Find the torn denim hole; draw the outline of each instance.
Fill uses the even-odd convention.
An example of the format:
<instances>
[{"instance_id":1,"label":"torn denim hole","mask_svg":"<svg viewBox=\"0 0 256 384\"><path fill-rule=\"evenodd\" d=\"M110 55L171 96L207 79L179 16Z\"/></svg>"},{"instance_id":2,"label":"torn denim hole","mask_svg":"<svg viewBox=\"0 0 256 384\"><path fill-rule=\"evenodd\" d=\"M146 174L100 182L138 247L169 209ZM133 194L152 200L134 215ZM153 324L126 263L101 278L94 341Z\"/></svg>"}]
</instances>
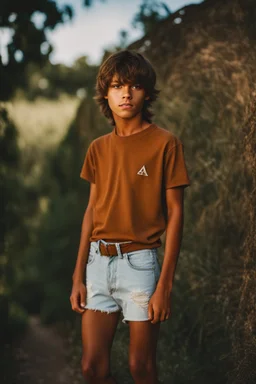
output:
<instances>
[{"instance_id":1,"label":"torn denim hole","mask_svg":"<svg viewBox=\"0 0 256 384\"><path fill-rule=\"evenodd\" d=\"M93 294L92 284L91 282L87 282L86 286L87 290L87 298L92 298Z\"/></svg>"},{"instance_id":2,"label":"torn denim hole","mask_svg":"<svg viewBox=\"0 0 256 384\"><path fill-rule=\"evenodd\" d=\"M134 291L136 292L132 292L130 296L134 303L135 303L140 307L144 309L148 307L148 305L150 297L148 293L143 291Z\"/></svg>"}]
</instances>

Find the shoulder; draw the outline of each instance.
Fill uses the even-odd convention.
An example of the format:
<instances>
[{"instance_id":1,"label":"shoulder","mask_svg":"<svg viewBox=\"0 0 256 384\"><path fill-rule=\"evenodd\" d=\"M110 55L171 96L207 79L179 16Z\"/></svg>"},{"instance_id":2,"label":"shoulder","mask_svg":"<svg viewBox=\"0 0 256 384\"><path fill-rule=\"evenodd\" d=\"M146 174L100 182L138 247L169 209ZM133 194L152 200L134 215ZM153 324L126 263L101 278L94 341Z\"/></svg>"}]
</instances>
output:
<instances>
[{"instance_id":1,"label":"shoulder","mask_svg":"<svg viewBox=\"0 0 256 384\"><path fill-rule=\"evenodd\" d=\"M107 133L91 141L90 145L91 149L96 150L101 149L105 146L108 145L111 137L111 133Z\"/></svg>"},{"instance_id":2,"label":"shoulder","mask_svg":"<svg viewBox=\"0 0 256 384\"><path fill-rule=\"evenodd\" d=\"M166 151L170 151L171 150L178 145L183 145L183 144L180 138L172 132L155 124L156 125L155 134L157 138L164 146Z\"/></svg>"}]
</instances>

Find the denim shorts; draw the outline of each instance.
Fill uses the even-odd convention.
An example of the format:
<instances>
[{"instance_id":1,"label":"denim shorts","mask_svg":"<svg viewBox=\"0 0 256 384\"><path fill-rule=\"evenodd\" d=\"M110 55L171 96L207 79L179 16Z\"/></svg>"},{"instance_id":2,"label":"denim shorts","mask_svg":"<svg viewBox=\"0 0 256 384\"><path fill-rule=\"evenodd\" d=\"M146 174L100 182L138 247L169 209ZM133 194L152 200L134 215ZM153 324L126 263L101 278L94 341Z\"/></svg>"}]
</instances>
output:
<instances>
[{"instance_id":1,"label":"denim shorts","mask_svg":"<svg viewBox=\"0 0 256 384\"><path fill-rule=\"evenodd\" d=\"M120 249L119 243L115 243L118 252L118 256L107 256L101 255L99 246L101 241L105 244L108 244L104 240L90 242L88 260L86 265L85 280L87 291L86 309L97 310L108 313L122 311L123 315L123 323L130 321L144 321L148 320L148 305L150 298L154 292L160 275L161 269L157 252L157 248L137 250L126 253L122 253Z\"/></svg>"}]
</instances>

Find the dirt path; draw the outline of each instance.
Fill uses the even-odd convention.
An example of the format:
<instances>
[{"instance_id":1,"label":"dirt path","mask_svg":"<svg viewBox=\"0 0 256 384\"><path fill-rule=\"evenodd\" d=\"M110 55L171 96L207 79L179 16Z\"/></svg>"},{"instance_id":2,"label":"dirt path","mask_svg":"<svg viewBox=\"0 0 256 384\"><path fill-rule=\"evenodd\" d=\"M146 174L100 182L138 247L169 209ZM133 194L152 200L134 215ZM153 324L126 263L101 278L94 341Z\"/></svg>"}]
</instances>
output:
<instances>
[{"instance_id":1,"label":"dirt path","mask_svg":"<svg viewBox=\"0 0 256 384\"><path fill-rule=\"evenodd\" d=\"M39 318L35 316L29 318L30 319L28 328L25 334L15 349L16 353L18 369L18 375L15 384L83 384L84 382L83 377L77 378L77 372L74 372L69 363L67 356L67 344L59 334L55 331L53 327L49 327L41 324Z\"/></svg>"}]
</instances>

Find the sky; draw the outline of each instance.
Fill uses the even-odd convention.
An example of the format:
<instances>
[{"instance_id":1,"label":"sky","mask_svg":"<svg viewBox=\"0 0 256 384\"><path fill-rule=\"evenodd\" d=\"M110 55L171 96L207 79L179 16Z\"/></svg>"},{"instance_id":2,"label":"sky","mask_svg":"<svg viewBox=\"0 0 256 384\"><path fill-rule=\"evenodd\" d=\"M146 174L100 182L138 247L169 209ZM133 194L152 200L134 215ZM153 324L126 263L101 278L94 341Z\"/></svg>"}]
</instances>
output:
<instances>
[{"instance_id":1,"label":"sky","mask_svg":"<svg viewBox=\"0 0 256 384\"><path fill-rule=\"evenodd\" d=\"M93 0L92 7L86 7L82 5L85 0L55 0L60 8L67 4L72 6L74 11L74 17L63 24L59 24L53 31L46 31L47 38L53 47L53 51L50 56L50 60L53 64L62 63L71 66L78 57L87 56L87 60L89 64L100 64L104 50L112 48L120 42L120 31L125 30L128 34L127 44L139 39L144 35L141 29L132 27L132 21L139 10L143 0ZM4 65L8 62L7 44L11 41L13 32L9 29L5 28L0 28L0 52ZM188 4L198 4L204 0L161 0L167 5L172 13ZM40 27L44 21L44 17L37 11L33 16L32 20ZM22 51L17 51L15 55L16 60L22 60ZM44 43L45 47L41 46L41 49L48 49L48 44ZM16 18L15 14L12 14L9 19Z\"/></svg>"},{"instance_id":2,"label":"sky","mask_svg":"<svg viewBox=\"0 0 256 384\"><path fill-rule=\"evenodd\" d=\"M54 47L54 51L50 57L51 63L63 63L71 66L75 59L83 55L87 55L89 64L99 64L103 54L103 49L114 45L118 43L120 39L119 35L121 30L126 30L128 33L128 39L129 43L142 37L144 33L139 29L130 26L134 16L139 10L139 6L143 0L94 0L93 5L88 8L82 6L82 0L56 0L60 7L67 3L72 4L75 12L74 19L62 25L57 26L54 31L47 33L47 37ZM164 0L172 13L184 6L192 3L194 4L202 2L202 0Z\"/></svg>"}]
</instances>

